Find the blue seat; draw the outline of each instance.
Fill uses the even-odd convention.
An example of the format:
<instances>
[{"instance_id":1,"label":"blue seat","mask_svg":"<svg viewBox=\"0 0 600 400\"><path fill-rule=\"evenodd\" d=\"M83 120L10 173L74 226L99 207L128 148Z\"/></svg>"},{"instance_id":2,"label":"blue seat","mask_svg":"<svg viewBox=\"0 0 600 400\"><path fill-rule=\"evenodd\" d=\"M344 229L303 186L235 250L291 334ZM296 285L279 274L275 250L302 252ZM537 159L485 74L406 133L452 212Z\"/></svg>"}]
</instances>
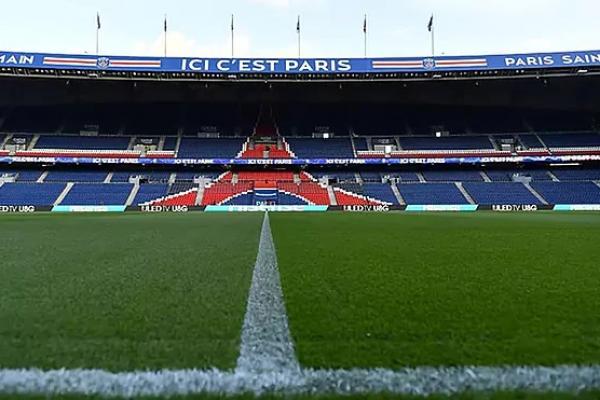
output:
<instances>
[{"instance_id":1,"label":"blue seat","mask_svg":"<svg viewBox=\"0 0 600 400\"><path fill-rule=\"evenodd\" d=\"M255 205L254 201L255 197L253 192L248 192L250 193L244 193L237 195L234 197L223 203L223 205Z\"/></svg>"},{"instance_id":2,"label":"blue seat","mask_svg":"<svg viewBox=\"0 0 600 400\"><path fill-rule=\"evenodd\" d=\"M353 158L354 154L350 138L331 138L327 139L311 138L286 138L292 152L299 158Z\"/></svg>"},{"instance_id":3,"label":"blue seat","mask_svg":"<svg viewBox=\"0 0 600 400\"><path fill-rule=\"evenodd\" d=\"M34 147L36 149L57 149L80 150L127 150L131 137L125 137L89 136L59 136L41 135Z\"/></svg>"},{"instance_id":4,"label":"blue seat","mask_svg":"<svg viewBox=\"0 0 600 400\"><path fill-rule=\"evenodd\" d=\"M136 195L132 204L134 205L138 205L166 196L168 191L168 185L164 184L141 184L138 192Z\"/></svg>"},{"instance_id":5,"label":"blue seat","mask_svg":"<svg viewBox=\"0 0 600 400\"><path fill-rule=\"evenodd\" d=\"M522 183L516 182L498 182L484 183L466 182L462 185L476 203L482 205L504 205L508 204L513 205L541 204L540 200L529 191Z\"/></svg>"},{"instance_id":6,"label":"blue seat","mask_svg":"<svg viewBox=\"0 0 600 400\"><path fill-rule=\"evenodd\" d=\"M592 182L534 182L530 185L550 204L600 204L600 188Z\"/></svg>"},{"instance_id":7,"label":"blue seat","mask_svg":"<svg viewBox=\"0 0 600 400\"><path fill-rule=\"evenodd\" d=\"M109 172L99 171L89 171L71 170L66 171L50 171L44 180L46 182L103 182L106 178Z\"/></svg>"},{"instance_id":8,"label":"blue seat","mask_svg":"<svg viewBox=\"0 0 600 400\"><path fill-rule=\"evenodd\" d=\"M454 182L477 181L483 181L482 177L478 171L446 171L443 170L439 171L427 171L422 173L427 182Z\"/></svg>"},{"instance_id":9,"label":"blue seat","mask_svg":"<svg viewBox=\"0 0 600 400\"><path fill-rule=\"evenodd\" d=\"M310 204L297 196L279 191L278 194L278 200L277 200L279 205L306 205Z\"/></svg>"},{"instance_id":10,"label":"blue seat","mask_svg":"<svg viewBox=\"0 0 600 400\"><path fill-rule=\"evenodd\" d=\"M448 137L400 137L400 142L402 149L407 150L464 150L493 149L494 148L488 136L450 136Z\"/></svg>"},{"instance_id":11,"label":"blue seat","mask_svg":"<svg viewBox=\"0 0 600 400\"><path fill-rule=\"evenodd\" d=\"M422 183L418 184L399 184L397 186L405 202L410 205L453 205L470 204L467 200L456 186L456 185L449 183Z\"/></svg>"},{"instance_id":12,"label":"blue seat","mask_svg":"<svg viewBox=\"0 0 600 400\"><path fill-rule=\"evenodd\" d=\"M600 169L555 169L551 172L561 181L594 180L600 180Z\"/></svg>"},{"instance_id":13,"label":"blue seat","mask_svg":"<svg viewBox=\"0 0 600 400\"><path fill-rule=\"evenodd\" d=\"M61 203L63 205L69 205L73 206L82 205L125 205L128 198L133 188L132 184L117 183L103 184L90 184L80 183L73 186Z\"/></svg>"},{"instance_id":14,"label":"blue seat","mask_svg":"<svg viewBox=\"0 0 600 400\"><path fill-rule=\"evenodd\" d=\"M596 133L562 133L560 134L545 134L540 136L547 146L551 148L578 147L600 147L600 134Z\"/></svg>"},{"instance_id":15,"label":"blue seat","mask_svg":"<svg viewBox=\"0 0 600 400\"><path fill-rule=\"evenodd\" d=\"M179 158L235 158L242 149L245 139L241 138L221 138L217 139L197 138L186 138L182 138L177 156Z\"/></svg>"},{"instance_id":16,"label":"blue seat","mask_svg":"<svg viewBox=\"0 0 600 400\"><path fill-rule=\"evenodd\" d=\"M67 184L57 183L6 183L0 187L0 205L23 205L46 206L52 206L65 188Z\"/></svg>"},{"instance_id":17,"label":"blue seat","mask_svg":"<svg viewBox=\"0 0 600 400\"><path fill-rule=\"evenodd\" d=\"M389 184L382 184L384 183L376 184L372 183L368 183L363 185L363 194L371 198L378 200L383 201L390 204L397 205L398 202Z\"/></svg>"}]
</instances>

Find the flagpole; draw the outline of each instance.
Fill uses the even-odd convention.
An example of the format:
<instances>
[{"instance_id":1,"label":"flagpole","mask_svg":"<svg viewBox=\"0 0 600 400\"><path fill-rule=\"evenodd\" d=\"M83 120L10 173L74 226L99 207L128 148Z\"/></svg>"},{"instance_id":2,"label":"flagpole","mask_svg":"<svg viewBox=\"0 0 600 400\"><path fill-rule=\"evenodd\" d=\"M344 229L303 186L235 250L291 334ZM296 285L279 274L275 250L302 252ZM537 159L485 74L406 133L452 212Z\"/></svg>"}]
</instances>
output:
<instances>
[{"instance_id":1,"label":"flagpole","mask_svg":"<svg viewBox=\"0 0 600 400\"><path fill-rule=\"evenodd\" d=\"M101 25L100 22L100 17L98 12L97 14L97 18L96 23L97 21L96 28L96 55L99 55L99 33Z\"/></svg>"},{"instance_id":2,"label":"flagpole","mask_svg":"<svg viewBox=\"0 0 600 400\"><path fill-rule=\"evenodd\" d=\"M297 31L298 49L298 58L301 58L301 31L300 20L300 16L298 16L297 27Z\"/></svg>"},{"instance_id":3,"label":"flagpole","mask_svg":"<svg viewBox=\"0 0 600 400\"><path fill-rule=\"evenodd\" d=\"M166 59L167 55L167 16L165 13L164 20L164 56Z\"/></svg>"},{"instance_id":4,"label":"flagpole","mask_svg":"<svg viewBox=\"0 0 600 400\"><path fill-rule=\"evenodd\" d=\"M364 36L364 58L367 58L367 30L368 32L367 25L367 16L365 13L364 20L363 30Z\"/></svg>"},{"instance_id":5,"label":"flagpole","mask_svg":"<svg viewBox=\"0 0 600 400\"><path fill-rule=\"evenodd\" d=\"M231 57L233 60L234 56L234 14L232 14L231 17Z\"/></svg>"},{"instance_id":6,"label":"flagpole","mask_svg":"<svg viewBox=\"0 0 600 400\"><path fill-rule=\"evenodd\" d=\"M432 58L435 58L435 23L432 23L431 28L431 46ZM433 18L433 13L432 15L432 20Z\"/></svg>"}]
</instances>

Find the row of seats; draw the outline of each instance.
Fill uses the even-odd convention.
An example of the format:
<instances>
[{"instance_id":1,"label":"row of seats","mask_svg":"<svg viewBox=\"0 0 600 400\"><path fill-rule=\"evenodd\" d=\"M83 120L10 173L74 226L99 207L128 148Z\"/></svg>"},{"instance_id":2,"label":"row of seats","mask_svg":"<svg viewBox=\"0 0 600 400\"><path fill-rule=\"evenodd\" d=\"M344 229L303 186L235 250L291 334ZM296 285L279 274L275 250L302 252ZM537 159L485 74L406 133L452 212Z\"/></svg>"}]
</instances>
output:
<instances>
[{"instance_id":1,"label":"row of seats","mask_svg":"<svg viewBox=\"0 0 600 400\"><path fill-rule=\"evenodd\" d=\"M477 136L463 135L440 137L409 137L397 136L400 146L404 150L495 150L494 144L490 139L500 140L504 138L513 138L517 140L517 145L521 144L528 148L535 149L546 148L553 149L587 147L600 147L600 134L593 132L588 133L557 133L541 134L497 135L489 135ZM354 138L356 151L365 151L369 149L363 138Z\"/></svg>"},{"instance_id":2,"label":"row of seats","mask_svg":"<svg viewBox=\"0 0 600 400\"><path fill-rule=\"evenodd\" d=\"M536 169L517 169L487 170L483 171L469 170L460 171L450 170L422 171L421 174L425 182L480 182L485 181L485 177L494 182L511 182L515 176L528 177L535 181L551 181L555 178L561 181L566 181L589 180L589 181L600 180L600 169L561 169L555 168L550 170ZM341 182L357 182L357 174L363 182L380 182L385 179L394 179L404 182L420 182L417 172L397 172L393 171L379 172L365 172L326 170L321 170L310 173L318 179L327 178Z\"/></svg>"},{"instance_id":3,"label":"row of seats","mask_svg":"<svg viewBox=\"0 0 600 400\"><path fill-rule=\"evenodd\" d=\"M535 181L548 181L558 179L559 181L600 180L600 168L595 169L591 168L584 169L576 168L554 168L549 170L539 169L499 169L481 171L473 170L446 170L424 171L420 173L426 182L456 182L485 181L484 176L495 182L510 182L516 174L531 178ZM374 182L379 183L384 179L391 178L404 182L420 182L418 172L408 172L388 171L382 172L374 171L318 170L309 172L316 179L326 178L343 182L358 182L357 174L364 183ZM223 173L216 171L183 171L175 172L146 170L142 172L132 171L114 171L110 179L110 183L129 183L130 177L139 176L152 182L167 182L174 173L176 181L192 181L196 178L202 178L214 180ZM108 178L109 172L105 171L75 170L49 170L43 182L67 182L98 183L103 182ZM239 181L294 181L294 173L290 171L249 171L237 173ZM6 174L15 176L17 182L36 182L45 171L38 169L28 169L0 168L0 176ZM230 175L229 180L234 178Z\"/></svg>"},{"instance_id":4,"label":"row of seats","mask_svg":"<svg viewBox=\"0 0 600 400\"><path fill-rule=\"evenodd\" d=\"M44 179L44 182L80 182L85 183L104 182L110 173L106 171L72 170L50 170ZM139 176L152 182L165 182L169 180L172 172L166 171L155 171L147 170L142 172L136 171L114 171L110 179L110 183L129 183L129 179L135 176ZM20 169L6 169L0 168L0 176L4 174L16 176L16 182L36 182L42 175L45 171L37 169L32 170ZM195 178L216 179L222 172L204 172L185 171L175 173L175 181L193 181Z\"/></svg>"},{"instance_id":5,"label":"row of seats","mask_svg":"<svg viewBox=\"0 0 600 400\"><path fill-rule=\"evenodd\" d=\"M463 187L476 204L539 204L542 202L522 184L513 182L464 182ZM591 182L535 182L530 184L536 192L550 204L600 204L600 187ZM0 205L53 205L65 188L65 183L6 183L0 187ZM61 203L69 205L120 205L125 203L133 188L132 184L75 184ZM468 201L456 185L449 183L427 183L425 184L400 184L396 186L404 201L409 204L467 204ZM277 185L277 189L288 194L300 196L315 204L330 204L327 189L315 183L303 182L299 184L283 182ZM336 187L340 193L348 193L391 204L397 204L396 198L389 184L364 184L358 191L356 187ZM192 189L189 184L184 184L169 191L169 186L160 184L142 184L132 204L143 204L163 197ZM203 204L218 204L229 197L252 190L254 186L247 184L216 183L211 190L206 190Z\"/></svg>"},{"instance_id":6,"label":"row of seats","mask_svg":"<svg viewBox=\"0 0 600 400\"><path fill-rule=\"evenodd\" d=\"M210 159L217 158L235 158L242 150L245 139L241 138L221 138L217 139L195 138L182 138L180 144L179 150L177 154L178 158L206 158Z\"/></svg>"},{"instance_id":7,"label":"row of seats","mask_svg":"<svg viewBox=\"0 0 600 400\"><path fill-rule=\"evenodd\" d=\"M293 137L288 137L287 141L295 155L300 158L354 158L354 149L361 151L368 150L366 138L358 137L352 140L348 137L336 137L328 139ZM400 147L406 151L417 151L492 150L496 149L490 138L495 136L461 135L436 138L431 136L398 136ZM102 136L40 135L33 148L35 150L55 149L68 150L103 150L124 151L128 149L131 139L127 136ZM204 138L182 137L178 151L178 158L234 158L241 154L246 138ZM593 132L588 133L580 133L522 134L514 136L528 148L538 149L547 147L551 149L593 147L600 147L600 134ZM175 151L178 138L167 137L163 147L164 151ZM271 158L287 158L291 155L284 150L271 149ZM246 158L250 157L263 158L262 152L266 148L260 147L254 150L247 150ZM497 135L499 140L503 135Z\"/></svg>"}]
</instances>

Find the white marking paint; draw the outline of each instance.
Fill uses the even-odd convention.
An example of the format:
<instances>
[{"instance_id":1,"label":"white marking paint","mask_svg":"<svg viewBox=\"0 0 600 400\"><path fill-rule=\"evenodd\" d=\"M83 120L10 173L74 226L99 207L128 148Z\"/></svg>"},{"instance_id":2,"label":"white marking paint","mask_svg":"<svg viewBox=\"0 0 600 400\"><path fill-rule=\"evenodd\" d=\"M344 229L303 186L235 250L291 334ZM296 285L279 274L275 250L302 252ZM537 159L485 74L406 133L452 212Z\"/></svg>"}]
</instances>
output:
<instances>
[{"instance_id":1,"label":"white marking paint","mask_svg":"<svg viewBox=\"0 0 600 400\"><path fill-rule=\"evenodd\" d=\"M248 299L246 313L241 335L241 342L240 353L237 363L236 372L260 374L275 371L291 374L299 374L300 367L296 357L287 318L282 292L275 248L271 232L268 213L265 213L262 226L258 252Z\"/></svg>"}]
</instances>

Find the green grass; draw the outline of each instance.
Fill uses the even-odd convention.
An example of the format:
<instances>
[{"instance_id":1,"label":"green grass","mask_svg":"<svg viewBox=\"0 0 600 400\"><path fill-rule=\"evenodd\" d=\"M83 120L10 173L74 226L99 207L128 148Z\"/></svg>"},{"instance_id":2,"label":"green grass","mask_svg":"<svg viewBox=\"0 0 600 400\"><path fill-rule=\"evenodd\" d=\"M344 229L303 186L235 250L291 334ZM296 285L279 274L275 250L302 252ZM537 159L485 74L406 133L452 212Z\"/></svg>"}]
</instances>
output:
<instances>
[{"instance_id":1,"label":"green grass","mask_svg":"<svg viewBox=\"0 0 600 400\"><path fill-rule=\"evenodd\" d=\"M301 364L314 367L392 367L431 365L544 365L600 363L600 215L543 213L529 214L344 214L331 213L319 215L278 214L270 217L277 250L284 294L292 332Z\"/></svg>"},{"instance_id":2,"label":"green grass","mask_svg":"<svg viewBox=\"0 0 600 400\"><path fill-rule=\"evenodd\" d=\"M113 370L207 367L233 368L238 354L239 339L260 232L261 214L242 214L222 216L205 214L187 215L6 215L0 217L0 230L3 251L0 269L0 368L30 367L51 368L101 368Z\"/></svg>"}]
</instances>

